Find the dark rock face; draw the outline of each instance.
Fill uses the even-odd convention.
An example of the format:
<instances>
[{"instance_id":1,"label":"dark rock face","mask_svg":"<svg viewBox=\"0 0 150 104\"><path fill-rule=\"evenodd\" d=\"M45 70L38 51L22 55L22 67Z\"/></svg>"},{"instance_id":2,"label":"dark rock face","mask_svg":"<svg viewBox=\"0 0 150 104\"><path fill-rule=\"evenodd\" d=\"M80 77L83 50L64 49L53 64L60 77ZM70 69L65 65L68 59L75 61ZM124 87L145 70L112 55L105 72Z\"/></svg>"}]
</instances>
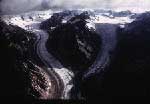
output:
<instances>
[{"instance_id":1,"label":"dark rock face","mask_svg":"<svg viewBox=\"0 0 150 104\"><path fill-rule=\"evenodd\" d=\"M27 98L27 99L34 98L46 98L49 96L45 94L43 93L47 93L47 90L49 78L47 76L43 70L35 66L32 62L30 49L34 47L33 46L35 39L34 34L27 32L19 27L5 24L4 22L0 20L0 67L1 71L0 76L0 80L1 84L0 89L0 97L3 98L12 98L17 99L22 98L20 99Z\"/></svg>"},{"instance_id":2,"label":"dark rock face","mask_svg":"<svg viewBox=\"0 0 150 104\"><path fill-rule=\"evenodd\" d=\"M85 19L89 18L88 15L88 13L86 12L84 12L80 14L79 11L73 10L71 11L67 10L59 13L54 13L52 16L52 17L41 23L40 28L49 31L47 30L51 30L52 27L56 27L62 24L63 19L68 20L72 18L73 20L75 18ZM75 17L73 18L71 17Z\"/></svg>"},{"instance_id":3,"label":"dark rock face","mask_svg":"<svg viewBox=\"0 0 150 104\"><path fill-rule=\"evenodd\" d=\"M46 47L47 47L49 52L55 56L64 66L69 68L70 69L75 72L75 77L73 80L74 86L71 91L71 98L74 99L79 99L81 98L77 95L80 93L80 86L82 81L81 79L84 71L88 69L89 66L91 66L96 58L97 55L100 50L101 46L101 39L97 33L93 30L88 28L86 25L86 19L89 19L89 16L87 12L84 12L79 15L77 15L68 20L67 23L62 23L59 25L55 25L54 27L56 28L50 30L51 26L47 29L45 30L47 30L49 34L49 38L47 42Z\"/></svg>"},{"instance_id":4,"label":"dark rock face","mask_svg":"<svg viewBox=\"0 0 150 104\"><path fill-rule=\"evenodd\" d=\"M48 30L52 28L50 27L56 27L62 24L62 20L67 17L72 16L77 14L75 10L74 12L70 11L67 10L59 13L54 13L51 18L47 19L46 21L42 22L40 26L42 30L43 29Z\"/></svg>"},{"instance_id":5,"label":"dark rock face","mask_svg":"<svg viewBox=\"0 0 150 104\"><path fill-rule=\"evenodd\" d=\"M108 71L95 76L91 77L84 82L82 86L82 94L88 99L94 98L95 99L99 99L99 98L104 96L108 97L117 96L147 96L150 88L149 84L150 75L149 71L150 67L150 30L149 32L150 24L150 13L145 13L147 14L143 14L139 17L133 22L127 25L124 29L120 29L118 32L118 43L114 59L112 59L111 64L104 70L108 70Z\"/></svg>"},{"instance_id":6,"label":"dark rock face","mask_svg":"<svg viewBox=\"0 0 150 104\"><path fill-rule=\"evenodd\" d=\"M51 27L55 27L61 24L63 17L63 16L58 13L55 13L51 18L41 23L40 27L41 29L45 29L46 30L51 29Z\"/></svg>"},{"instance_id":7,"label":"dark rock face","mask_svg":"<svg viewBox=\"0 0 150 104\"><path fill-rule=\"evenodd\" d=\"M70 67L76 70L83 70L90 66L95 59L98 52L100 48L101 41L99 36L92 30L88 29L86 26L86 22L85 20L87 16L85 14L81 14L70 19L66 24L62 24L50 32L49 33L49 38L47 44L47 48L48 48L50 53L51 53L59 59L61 63L63 63L65 66Z\"/></svg>"}]
</instances>

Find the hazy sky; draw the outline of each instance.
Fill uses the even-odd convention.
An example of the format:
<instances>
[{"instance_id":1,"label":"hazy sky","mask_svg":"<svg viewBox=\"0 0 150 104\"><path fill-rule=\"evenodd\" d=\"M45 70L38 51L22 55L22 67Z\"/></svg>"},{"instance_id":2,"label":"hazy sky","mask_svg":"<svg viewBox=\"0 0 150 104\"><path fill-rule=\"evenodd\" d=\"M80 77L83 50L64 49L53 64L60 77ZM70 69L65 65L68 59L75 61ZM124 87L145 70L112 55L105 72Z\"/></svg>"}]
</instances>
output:
<instances>
[{"instance_id":1,"label":"hazy sky","mask_svg":"<svg viewBox=\"0 0 150 104\"><path fill-rule=\"evenodd\" d=\"M41 8L41 4L47 7L51 8L55 7L68 9L73 8L81 7L90 8L109 8L113 9L122 8L133 8L145 9L149 9L150 5L150 0L2 0L0 4L0 7L1 11L5 13L9 13L14 12L14 13L27 11L34 8Z\"/></svg>"}]
</instances>

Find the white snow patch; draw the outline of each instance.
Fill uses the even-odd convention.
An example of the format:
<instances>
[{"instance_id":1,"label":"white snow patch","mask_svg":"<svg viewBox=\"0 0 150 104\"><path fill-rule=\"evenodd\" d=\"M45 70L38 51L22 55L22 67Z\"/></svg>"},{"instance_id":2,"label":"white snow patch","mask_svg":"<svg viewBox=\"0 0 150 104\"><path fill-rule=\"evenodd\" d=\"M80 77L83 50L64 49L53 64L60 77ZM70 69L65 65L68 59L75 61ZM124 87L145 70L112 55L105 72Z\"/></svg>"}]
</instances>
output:
<instances>
[{"instance_id":1,"label":"white snow patch","mask_svg":"<svg viewBox=\"0 0 150 104\"><path fill-rule=\"evenodd\" d=\"M85 20L87 21L86 26L90 29L95 29L95 23L93 22L89 19Z\"/></svg>"},{"instance_id":2,"label":"white snow patch","mask_svg":"<svg viewBox=\"0 0 150 104\"><path fill-rule=\"evenodd\" d=\"M64 20L63 18L62 23L67 23L67 20Z\"/></svg>"},{"instance_id":3,"label":"white snow patch","mask_svg":"<svg viewBox=\"0 0 150 104\"><path fill-rule=\"evenodd\" d=\"M64 90L64 94L63 98L68 99L69 99L69 92L73 86L72 81L71 83L73 76L74 78L74 73L65 68L57 69L59 68L53 68L55 72L59 74L63 81L65 86Z\"/></svg>"},{"instance_id":4,"label":"white snow patch","mask_svg":"<svg viewBox=\"0 0 150 104\"><path fill-rule=\"evenodd\" d=\"M103 23L116 24L123 24L130 23L135 19L131 19L128 17L108 17L100 15L95 15L97 16L92 16L90 17L93 22L96 23Z\"/></svg>"},{"instance_id":5,"label":"white snow patch","mask_svg":"<svg viewBox=\"0 0 150 104\"><path fill-rule=\"evenodd\" d=\"M7 24L16 25L26 30L32 30L28 27L31 25L37 23L39 23L51 17L53 12L49 10L47 11L36 11L22 14L14 15L3 15L2 18Z\"/></svg>"}]
</instances>

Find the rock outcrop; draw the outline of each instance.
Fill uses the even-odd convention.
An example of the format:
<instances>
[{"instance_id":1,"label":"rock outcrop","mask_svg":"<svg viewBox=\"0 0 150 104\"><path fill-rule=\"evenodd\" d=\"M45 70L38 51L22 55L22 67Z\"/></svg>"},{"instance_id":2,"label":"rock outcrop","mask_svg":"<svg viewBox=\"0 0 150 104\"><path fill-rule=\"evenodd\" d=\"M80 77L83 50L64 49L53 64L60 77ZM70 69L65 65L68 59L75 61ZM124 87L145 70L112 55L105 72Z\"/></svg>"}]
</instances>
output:
<instances>
[{"instance_id":1,"label":"rock outcrop","mask_svg":"<svg viewBox=\"0 0 150 104\"><path fill-rule=\"evenodd\" d=\"M71 67L74 70L84 70L88 68L94 61L98 52L100 51L101 40L100 38L94 30L89 29L86 25L86 19L88 19L89 18L87 12L83 13L74 17L73 17L64 24L60 24L60 25L51 30L49 30L49 38L47 43L47 47L50 53L52 53L63 65L67 67Z\"/></svg>"},{"instance_id":2,"label":"rock outcrop","mask_svg":"<svg viewBox=\"0 0 150 104\"><path fill-rule=\"evenodd\" d=\"M51 84L49 77L45 71L41 68L34 64L32 58L32 54L31 49L33 49L33 45L36 39L34 34L26 31L16 26L9 25L5 24L1 19L0 22L0 65L1 69L0 80L1 84L0 89L0 97L3 98L25 99L46 99L50 97L50 82Z\"/></svg>"}]
</instances>

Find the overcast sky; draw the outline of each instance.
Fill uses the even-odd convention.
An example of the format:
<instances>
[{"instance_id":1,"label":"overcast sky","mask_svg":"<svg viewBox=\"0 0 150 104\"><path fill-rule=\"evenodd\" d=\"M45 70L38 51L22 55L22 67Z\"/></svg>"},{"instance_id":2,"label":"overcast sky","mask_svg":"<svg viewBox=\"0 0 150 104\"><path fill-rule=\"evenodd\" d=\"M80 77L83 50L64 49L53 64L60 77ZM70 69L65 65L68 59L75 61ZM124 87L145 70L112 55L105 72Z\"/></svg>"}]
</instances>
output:
<instances>
[{"instance_id":1,"label":"overcast sky","mask_svg":"<svg viewBox=\"0 0 150 104\"><path fill-rule=\"evenodd\" d=\"M41 4L42 5L46 6L44 7L55 8L53 7L62 8L68 9L84 7L87 8L107 8L114 9L127 8L131 9L130 8L149 9L150 5L150 0L2 0L0 4L0 9L5 13L14 13L27 11L32 9L35 10L32 8L41 8Z\"/></svg>"}]
</instances>

